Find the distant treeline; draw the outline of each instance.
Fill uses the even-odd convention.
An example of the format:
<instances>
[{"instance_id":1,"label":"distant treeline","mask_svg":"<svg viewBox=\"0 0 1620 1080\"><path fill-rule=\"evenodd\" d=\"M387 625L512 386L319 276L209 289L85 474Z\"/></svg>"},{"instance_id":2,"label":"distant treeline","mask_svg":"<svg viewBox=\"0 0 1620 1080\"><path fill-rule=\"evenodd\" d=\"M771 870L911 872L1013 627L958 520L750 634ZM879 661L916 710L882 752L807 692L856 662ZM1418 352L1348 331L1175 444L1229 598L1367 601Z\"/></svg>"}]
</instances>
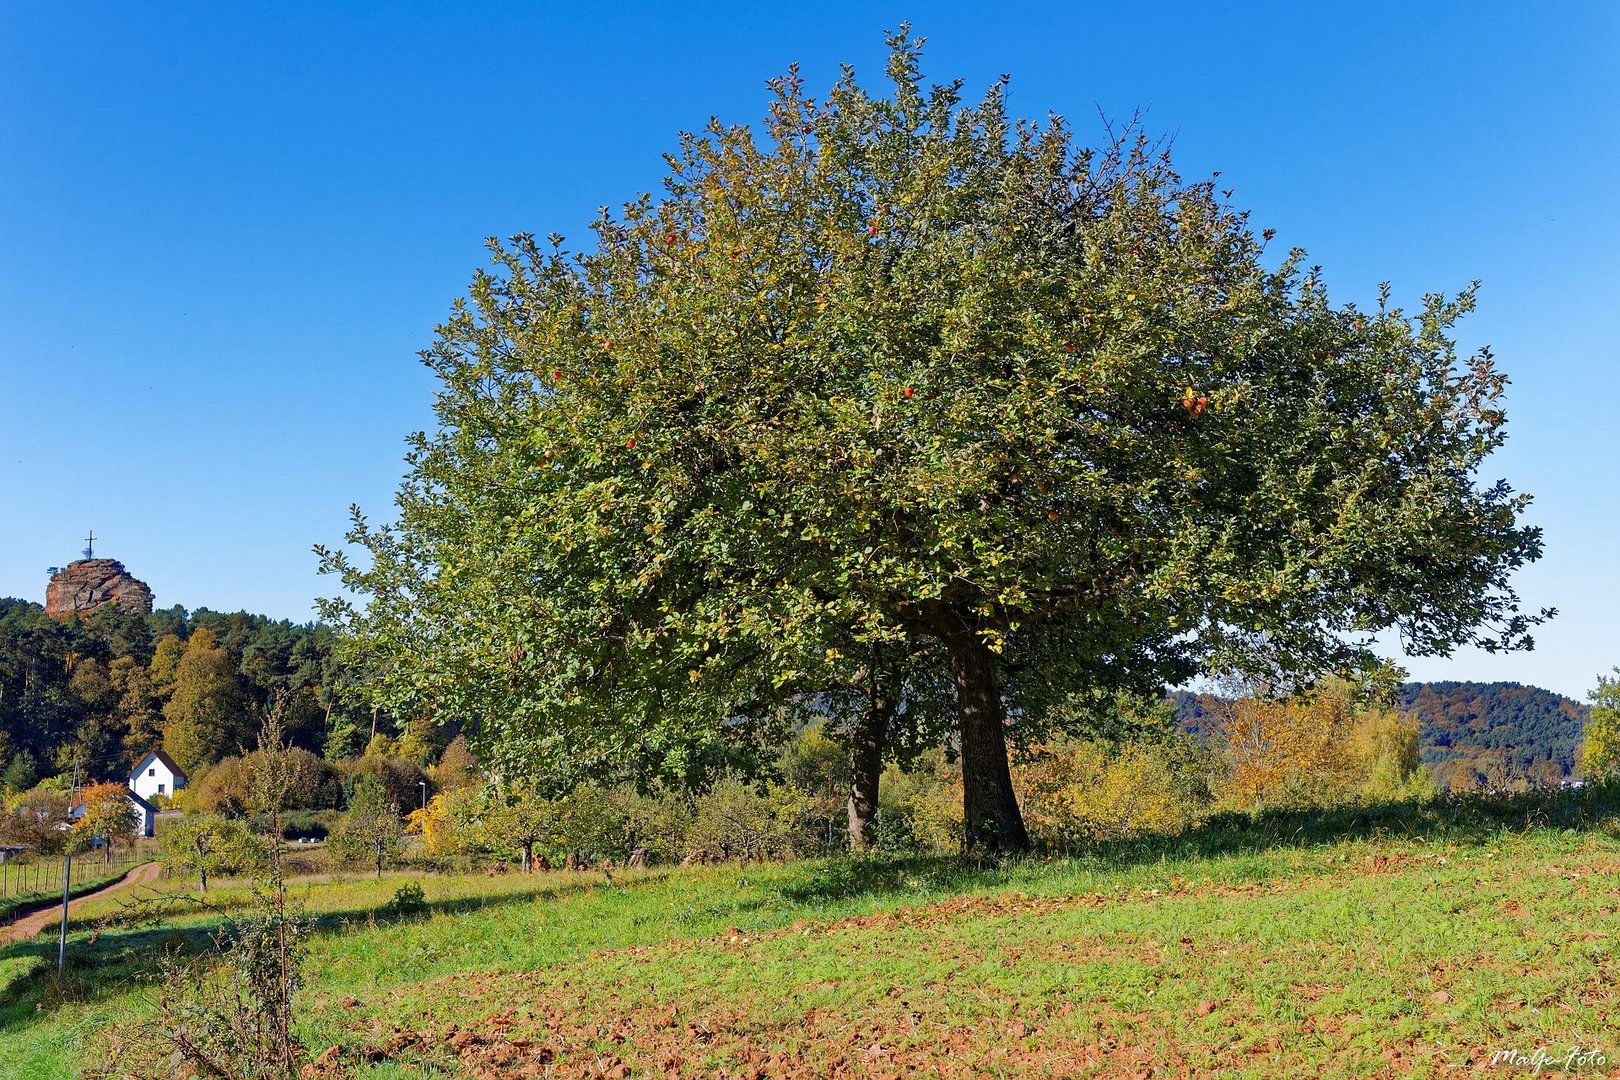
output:
<instances>
[{"instance_id":1,"label":"distant treeline","mask_svg":"<svg viewBox=\"0 0 1620 1080\"><path fill-rule=\"evenodd\" d=\"M259 615L173 608L143 615L108 606L85 618L49 616L38 603L0 598L0 794L23 791L41 779L69 772L76 761L87 779L118 779L143 752L160 745L188 771L253 749L261 714L273 696L286 695L285 727L293 745L335 762L363 753L375 735L405 735L397 751L426 765L436 761L453 732L427 723L399 733L387 715L375 716L355 705L344 680L354 677L337 661L333 628L316 623L296 624ZM1400 704L1419 719L1421 759L1444 790L1502 789L1556 783L1574 777L1588 706L1538 687L1502 682L1447 682L1404 684ZM1220 697L1179 692L1171 695L1182 729L1207 741L1220 737L1224 702Z\"/></svg>"},{"instance_id":2,"label":"distant treeline","mask_svg":"<svg viewBox=\"0 0 1620 1080\"><path fill-rule=\"evenodd\" d=\"M334 635L329 627L275 620L259 615L173 608L141 615L108 605L86 618L48 616L40 605L17 599L0 599L0 787L19 792L44 778L70 771L77 761L81 777L119 779L143 752L160 745L188 771L254 747L262 710L272 698L284 694L287 729L293 744L334 759L361 752L371 734L372 717L344 704L343 673L333 655Z\"/></svg>"},{"instance_id":3,"label":"distant treeline","mask_svg":"<svg viewBox=\"0 0 1620 1080\"><path fill-rule=\"evenodd\" d=\"M1574 776L1589 706L1542 688L1503 682L1447 682L1409 683L1402 687L1405 707L1417 715L1421 726L1421 754L1442 786L1453 789L1502 788L1522 779L1534 784L1558 783Z\"/></svg>"},{"instance_id":4,"label":"distant treeline","mask_svg":"<svg viewBox=\"0 0 1620 1080\"><path fill-rule=\"evenodd\" d=\"M1559 783L1578 776L1577 762L1589 706L1546 689L1509 682L1472 682L1444 681L1401 685L1401 707L1419 719L1421 758L1443 790L1508 789ZM1184 692L1172 694L1181 728L1199 737L1218 736L1223 700L1219 696Z\"/></svg>"}]
</instances>

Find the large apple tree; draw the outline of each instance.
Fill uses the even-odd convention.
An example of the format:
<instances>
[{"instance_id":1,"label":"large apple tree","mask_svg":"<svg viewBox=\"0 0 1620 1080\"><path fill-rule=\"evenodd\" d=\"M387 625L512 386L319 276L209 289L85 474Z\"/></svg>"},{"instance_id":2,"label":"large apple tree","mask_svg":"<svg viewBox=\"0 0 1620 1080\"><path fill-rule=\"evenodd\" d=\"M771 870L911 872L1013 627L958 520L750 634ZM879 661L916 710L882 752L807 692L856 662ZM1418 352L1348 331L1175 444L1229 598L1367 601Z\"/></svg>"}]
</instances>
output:
<instances>
[{"instance_id":1,"label":"large apple tree","mask_svg":"<svg viewBox=\"0 0 1620 1080\"><path fill-rule=\"evenodd\" d=\"M601 213L588 251L525 235L492 245L495 271L479 273L423 357L441 379L437 431L414 439L397 524L352 532L368 561L325 555L367 605L327 607L357 633L387 704L420 699L483 722L486 752L515 768L540 747L581 757L674 752L698 735L735 734L813 694L867 688L874 703L903 699L906 678L950 680L969 844L992 850L1027 846L1007 767L1008 724L1038 725L1066 702L1120 687L1153 687L1205 669L1301 678L1370 661L1373 636L1393 628L1411 653L1524 647L1543 614L1522 612L1508 576L1542 551L1539 531L1519 523L1527 497L1476 475L1503 437L1503 378L1486 353L1459 360L1449 331L1474 298L1429 296L1418 311L1333 305L1298 251L1268 265L1264 241L1209 181L1187 182L1135 129L1088 149L1057 116L1036 124L1008 118L1003 81L976 103L920 78L918 43L903 32L891 38L890 96L868 94L849 71L823 99L808 97L796 72L775 81L765 123L682 135L662 192Z\"/></svg>"}]
</instances>

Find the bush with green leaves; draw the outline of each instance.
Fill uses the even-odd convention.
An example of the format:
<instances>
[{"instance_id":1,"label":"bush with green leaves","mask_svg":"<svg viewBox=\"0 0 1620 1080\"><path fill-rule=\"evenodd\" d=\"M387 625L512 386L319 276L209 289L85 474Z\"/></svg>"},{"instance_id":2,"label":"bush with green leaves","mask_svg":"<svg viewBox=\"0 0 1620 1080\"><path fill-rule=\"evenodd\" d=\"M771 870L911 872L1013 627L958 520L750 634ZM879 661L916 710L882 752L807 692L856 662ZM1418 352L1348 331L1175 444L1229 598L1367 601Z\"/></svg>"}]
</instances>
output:
<instances>
[{"instance_id":1,"label":"bush with green leaves","mask_svg":"<svg viewBox=\"0 0 1620 1080\"><path fill-rule=\"evenodd\" d=\"M812 811L812 798L805 792L781 781L751 781L729 773L693 801L693 821L688 841L695 849L724 858L788 857L799 853L808 846L805 825Z\"/></svg>"},{"instance_id":2,"label":"bush with green leaves","mask_svg":"<svg viewBox=\"0 0 1620 1080\"><path fill-rule=\"evenodd\" d=\"M952 853L961 847L964 833L961 801L959 795L961 780L959 763L942 747L920 754L907 768L892 763L884 769L877 813L875 847L885 850L913 850L936 854Z\"/></svg>"},{"instance_id":3,"label":"bush with green leaves","mask_svg":"<svg viewBox=\"0 0 1620 1080\"><path fill-rule=\"evenodd\" d=\"M1023 797L1024 815L1036 840L1047 849L1072 849L1090 842L1179 833L1204 821L1214 808L1211 784L1221 763L1213 753L1187 736L1168 732L1156 738L1121 742L1102 740L1062 740L1032 748L1019 756L1013 776Z\"/></svg>"},{"instance_id":4,"label":"bush with green leaves","mask_svg":"<svg viewBox=\"0 0 1620 1080\"><path fill-rule=\"evenodd\" d=\"M349 866L370 866L379 878L386 865L398 858L404 847L403 825L398 808L383 785L374 775L363 773L356 779L347 809L337 828L329 836L328 849L339 863Z\"/></svg>"},{"instance_id":5,"label":"bush with green leaves","mask_svg":"<svg viewBox=\"0 0 1620 1080\"><path fill-rule=\"evenodd\" d=\"M389 913L399 915L409 915L421 913L428 908L424 889L420 881L408 881L397 887L386 908Z\"/></svg>"},{"instance_id":6,"label":"bush with green leaves","mask_svg":"<svg viewBox=\"0 0 1620 1080\"><path fill-rule=\"evenodd\" d=\"M201 780L188 788L190 806L203 811L237 816L265 812L254 793L255 777L265 766L265 751L255 750L246 755L228 757L211 766ZM279 753L286 778L286 810L322 810L337 807L341 798L341 788L338 775L331 765L310 752L299 748L290 748Z\"/></svg>"},{"instance_id":7,"label":"bush with green leaves","mask_svg":"<svg viewBox=\"0 0 1620 1080\"><path fill-rule=\"evenodd\" d=\"M1589 780L1600 780L1620 773L1620 668L1615 668L1616 678L1598 675L1598 687L1589 694L1591 705L1585 727L1581 763L1581 774Z\"/></svg>"}]
</instances>

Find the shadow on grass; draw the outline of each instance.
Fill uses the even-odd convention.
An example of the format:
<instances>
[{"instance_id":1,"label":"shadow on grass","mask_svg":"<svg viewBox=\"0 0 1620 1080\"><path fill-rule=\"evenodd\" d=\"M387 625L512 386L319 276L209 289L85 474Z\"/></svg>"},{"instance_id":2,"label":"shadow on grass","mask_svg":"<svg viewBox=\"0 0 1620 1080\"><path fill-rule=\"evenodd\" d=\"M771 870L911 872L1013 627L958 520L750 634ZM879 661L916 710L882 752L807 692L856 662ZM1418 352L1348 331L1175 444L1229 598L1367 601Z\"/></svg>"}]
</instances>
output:
<instances>
[{"instance_id":1,"label":"shadow on grass","mask_svg":"<svg viewBox=\"0 0 1620 1080\"><path fill-rule=\"evenodd\" d=\"M195 955L212 947L209 927L161 927L102 934L97 941L69 938L67 971L60 979L56 976L57 942L54 936L38 936L0 948L0 963L15 961L16 975L0 986L0 1035L29 1025L41 1005L48 1008L59 1002L92 1003L144 986L161 970L161 961L166 954Z\"/></svg>"},{"instance_id":2,"label":"shadow on grass","mask_svg":"<svg viewBox=\"0 0 1620 1080\"><path fill-rule=\"evenodd\" d=\"M1510 794L1450 794L1426 803L1388 803L1329 808L1218 814L1196 827L1178 835L1107 841L1041 854L1101 872L1158 863L1250 855L1375 839L1406 837L1432 842L1479 845L1502 835L1543 829L1586 830L1620 822L1620 779L1570 789L1550 789ZM1023 858L999 860L896 855L831 861L810 879L781 890L792 901L809 904L916 891L921 887L969 890L1008 883L1028 862Z\"/></svg>"},{"instance_id":3,"label":"shadow on grass","mask_svg":"<svg viewBox=\"0 0 1620 1080\"><path fill-rule=\"evenodd\" d=\"M166 908L167 914L203 919L190 925L128 926L110 922L84 935L101 920L76 918L70 924L68 971L62 980L55 979L56 936L41 934L0 948L0 977L11 967L12 975L0 982L0 1035L29 1022L38 1006L63 1001L89 1005L149 984L161 970L164 955L193 956L216 949L216 936L223 935L224 948L229 948L229 919L251 917L252 896L226 884L227 896L209 895L207 909L181 901ZM312 913L309 917L317 930L331 932L355 925L378 926L419 922L435 914L453 916L514 904L528 904L605 887L608 882L599 872L582 872L568 877L552 876L493 895L483 894L427 902L412 911L395 911L386 903L371 907L355 907ZM671 868L657 868L617 883L625 888L668 878ZM296 904L301 890L296 880L289 883L289 895ZM334 884L367 884L364 878Z\"/></svg>"}]
</instances>

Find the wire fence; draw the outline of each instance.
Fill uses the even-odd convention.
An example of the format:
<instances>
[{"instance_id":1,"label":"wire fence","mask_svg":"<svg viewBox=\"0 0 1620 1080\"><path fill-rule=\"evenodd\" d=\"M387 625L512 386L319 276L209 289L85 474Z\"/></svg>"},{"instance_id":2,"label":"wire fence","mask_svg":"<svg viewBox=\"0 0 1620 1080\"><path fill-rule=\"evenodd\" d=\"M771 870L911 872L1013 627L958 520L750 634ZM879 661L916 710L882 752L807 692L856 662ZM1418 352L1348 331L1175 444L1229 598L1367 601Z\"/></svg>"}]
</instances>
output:
<instances>
[{"instance_id":1,"label":"wire fence","mask_svg":"<svg viewBox=\"0 0 1620 1080\"><path fill-rule=\"evenodd\" d=\"M60 858L28 857L0 862L0 900L24 897L59 895L63 884L64 859ZM150 851L139 848L115 853L110 862L102 852L90 852L73 857L71 871L71 885L77 887L119 875L130 868L151 859Z\"/></svg>"}]
</instances>

